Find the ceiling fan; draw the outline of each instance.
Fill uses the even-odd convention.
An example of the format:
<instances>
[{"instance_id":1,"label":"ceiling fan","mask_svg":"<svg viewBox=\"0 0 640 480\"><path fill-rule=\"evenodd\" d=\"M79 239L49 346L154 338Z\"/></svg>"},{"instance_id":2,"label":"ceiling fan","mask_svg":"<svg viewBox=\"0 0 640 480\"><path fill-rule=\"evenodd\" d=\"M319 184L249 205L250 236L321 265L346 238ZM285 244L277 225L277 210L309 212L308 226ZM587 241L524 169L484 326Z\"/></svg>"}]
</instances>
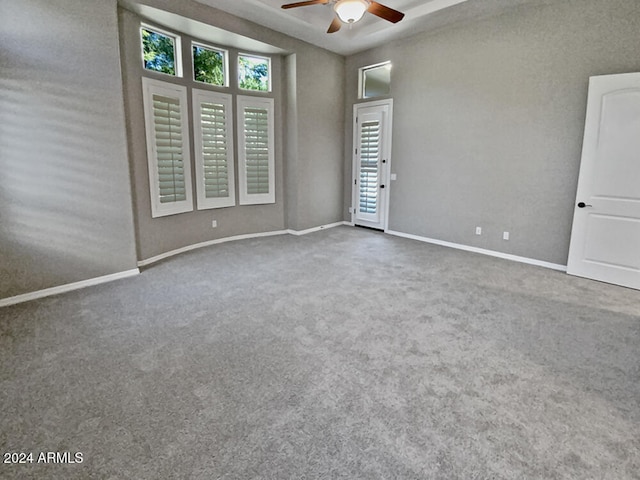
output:
<instances>
[{"instance_id":1,"label":"ceiling fan","mask_svg":"<svg viewBox=\"0 0 640 480\"><path fill-rule=\"evenodd\" d=\"M282 5L282 9L287 9L306 6L322 4L322 5L333 4L334 11L336 12L336 16L330 25L326 33L333 33L338 31L341 27L342 23L351 24L358 21L368 12L392 23L397 23L404 17L404 13L398 11L372 0L309 0Z\"/></svg>"}]
</instances>

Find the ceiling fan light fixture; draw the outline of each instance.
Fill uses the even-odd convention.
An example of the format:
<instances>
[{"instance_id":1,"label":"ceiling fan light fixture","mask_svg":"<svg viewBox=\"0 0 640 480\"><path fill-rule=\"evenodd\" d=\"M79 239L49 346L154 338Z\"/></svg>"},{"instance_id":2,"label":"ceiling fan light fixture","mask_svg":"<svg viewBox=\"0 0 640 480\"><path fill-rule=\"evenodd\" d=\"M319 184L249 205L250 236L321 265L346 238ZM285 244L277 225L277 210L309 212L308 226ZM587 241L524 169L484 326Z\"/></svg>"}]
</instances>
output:
<instances>
[{"instance_id":1,"label":"ceiling fan light fixture","mask_svg":"<svg viewBox=\"0 0 640 480\"><path fill-rule=\"evenodd\" d=\"M348 24L357 22L361 19L369 7L367 0L340 0L334 5L334 9L341 21Z\"/></svg>"}]
</instances>

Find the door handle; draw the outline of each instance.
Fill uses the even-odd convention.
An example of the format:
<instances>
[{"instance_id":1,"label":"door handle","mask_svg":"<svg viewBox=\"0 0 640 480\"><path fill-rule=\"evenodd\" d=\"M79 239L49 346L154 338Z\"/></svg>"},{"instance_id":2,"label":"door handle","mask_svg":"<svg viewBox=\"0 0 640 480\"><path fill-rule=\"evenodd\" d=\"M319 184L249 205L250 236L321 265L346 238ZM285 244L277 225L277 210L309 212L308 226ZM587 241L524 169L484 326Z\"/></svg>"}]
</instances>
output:
<instances>
[{"instance_id":1,"label":"door handle","mask_svg":"<svg viewBox=\"0 0 640 480\"><path fill-rule=\"evenodd\" d=\"M384 189L385 187L385 185L380 185L380 188Z\"/></svg>"},{"instance_id":2,"label":"door handle","mask_svg":"<svg viewBox=\"0 0 640 480\"><path fill-rule=\"evenodd\" d=\"M592 207L592 205L585 204L584 202L579 202L577 205L579 208Z\"/></svg>"}]
</instances>

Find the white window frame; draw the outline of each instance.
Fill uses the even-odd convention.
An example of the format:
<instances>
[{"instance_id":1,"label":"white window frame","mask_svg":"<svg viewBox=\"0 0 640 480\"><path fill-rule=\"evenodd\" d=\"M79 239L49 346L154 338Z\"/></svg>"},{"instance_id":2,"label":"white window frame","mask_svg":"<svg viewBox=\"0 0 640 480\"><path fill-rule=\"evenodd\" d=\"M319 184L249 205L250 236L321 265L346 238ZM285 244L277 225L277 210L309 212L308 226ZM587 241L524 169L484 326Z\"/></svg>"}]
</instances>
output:
<instances>
[{"instance_id":1,"label":"white window frame","mask_svg":"<svg viewBox=\"0 0 640 480\"><path fill-rule=\"evenodd\" d=\"M142 79L146 137L152 215L153 218L193 211L193 206L191 172L190 139L189 131L187 91L186 87L144 77ZM154 94L178 99L181 112L182 155L185 180L185 200L168 203L161 203L157 154L155 135L153 107L153 98Z\"/></svg>"},{"instance_id":2,"label":"white window frame","mask_svg":"<svg viewBox=\"0 0 640 480\"><path fill-rule=\"evenodd\" d=\"M181 39L180 35L143 23L140 23L140 39L141 57L142 67L144 72L151 72L156 74L165 75L169 77L177 77L179 78L183 76L182 61L182 56ZM142 43L142 29L147 30L172 38L174 43L174 61L175 75L170 74L154 70L148 69L145 67L144 50Z\"/></svg>"},{"instance_id":3,"label":"white window frame","mask_svg":"<svg viewBox=\"0 0 640 480\"><path fill-rule=\"evenodd\" d=\"M274 99L250 96L238 95L236 100L237 102L237 122L238 150L239 203L239 205L264 204L270 204L275 203L275 156L274 141L275 137L274 132ZM246 140L244 134L244 112L246 107L250 107L263 108L267 110L268 120L268 164L269 172L268 176L269 192L265 194L250 194L247 192L246 157Z\"/></svg>"},{"instance_id":4,"label":"white window frame","mask_svg":"<svg viewBox=\"0 0 640 480\"><path fill-rule=\"evenodd\" d=\"M215 47L201 42L192 41L190 51L192 67L193 81L199 84L205 85L216 88L229 88L229 54L228 50L219 47ZM209 83L196 80L195 64L193 56L193 47L197 47L212 51L221 53L223 54L224 74L224 80L223 85L217 85Z\"/></svg>"},{"instance_id":5,"label":"white window frame","mask_svg":"<svg viewBox=\"0 0 640 480\"><path fill-rule=\"evenodd\" d=\"M258 94L267 94L272 92L272 66L271 57L260 55L253 54L249 53L244 53L238 52L236 60L236 73L237 71L236 80L238 89L244 92L254 92ZM239 71L239 67L240 57L249 57L267 60L268 72L267 90L255 90L242 88L240 85Z\"/></svg>"},{"instance_id":6,"label":"white window frame","mask_svg":"<svg viewBox=\"0 0 640 480\"><path fill-rule=\"evenodd\" d=\"M228 94L197 89L192 89L192 101L193 113L195 161L196 169L196 181L197 209L200 210L235 206L235 169L233 140L234 136L233 107L232 95ZM229 196L224 198L207 198L205 184L205 167L204 162L201 108L202 103L222 104L225 108L226 122L226 130L228 185Z\"/></svg>"}]
</instances>

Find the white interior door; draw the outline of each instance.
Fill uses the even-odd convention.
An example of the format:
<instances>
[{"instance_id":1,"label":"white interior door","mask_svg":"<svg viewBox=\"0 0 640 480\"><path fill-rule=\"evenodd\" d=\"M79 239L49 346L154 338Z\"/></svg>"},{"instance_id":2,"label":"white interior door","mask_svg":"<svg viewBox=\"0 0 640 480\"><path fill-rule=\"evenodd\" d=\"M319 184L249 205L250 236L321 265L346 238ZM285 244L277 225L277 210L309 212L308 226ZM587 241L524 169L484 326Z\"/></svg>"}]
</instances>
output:
<instances>
[{"instance_id":1,"label":"white interior door","mask_svg":"<svg viewBox=\"0 0 640 480\"><path fill-rule=\"evenodd\" d=\"M575 275L633 288L640 289L640 73L591 77L590 82L584 140L568 264L568 273Z\"/></svg>"},{"instance_id":2,"label":"white interior door","mask_svg":"<svg viewBox=\"0 0 640 480\"><path fill-rule=\"evenodd\" d=\"M387 228L388 213L389 171L391 147L391 122L392 100L381 101L354 105L354 180L352 218L354 224L383 230Z\"/></svg>"}]
</instances>

